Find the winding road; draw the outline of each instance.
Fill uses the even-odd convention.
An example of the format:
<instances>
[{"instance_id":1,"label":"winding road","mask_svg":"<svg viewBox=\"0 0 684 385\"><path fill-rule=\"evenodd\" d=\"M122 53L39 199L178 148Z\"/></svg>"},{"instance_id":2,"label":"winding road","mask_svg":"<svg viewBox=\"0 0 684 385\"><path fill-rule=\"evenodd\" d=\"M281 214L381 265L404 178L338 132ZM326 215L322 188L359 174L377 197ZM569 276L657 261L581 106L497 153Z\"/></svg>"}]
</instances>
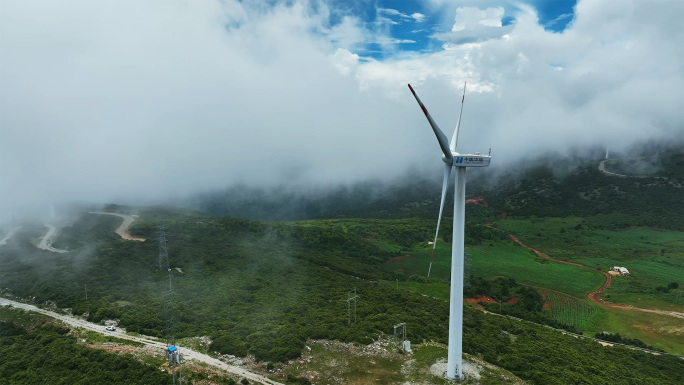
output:
<instances>
[{"instance_id":1,"label":"winding road","mask_svg":"<svg viewBox=\"0 0 684 385\"><path fill-rule=\"evenodd\" d=\"M108 215L121 217L123 220L122 224L114 231L120 236L124 239L136 241L145 241L146 239L131 236L128 230L131 224L135 221L138 216L136 215L128 215L116 213L108 212L88 212L91 214Z\"/></svg>"},{"instance_id":2,"label":"winding road","mask_svg":"<svg viewBox=\"0 0 684 385\"><path fill-rule=\"evenodd\" d=\"M52 247L52 242L57 230L54 226L47 224L44 225L49 228L48 229L47 233L42 237L40 241L36 246L41 249L44 250L59 253L67 253L68 250L59 249Z\"/></svg>"},{"instance_id":3,"label":"winding road","mask_svg":"<svg viewBox=\"0 0 684 385\"><path fill-rule=\"evenodd\" d=\"M604 305L608 304L601 298L596 297L610 286L612 282L612 277L609 273L596 269L577 263L556 259L529 246L525 244L521 241L516 236L512 234L508 234L511 239L521 246L528 249L532 251L537 255L543 258L560 263L571 265L590 270L598 272L604 275L605 279L604 284L598 289L588 293L587 296L591 301L597 304L606 306Z\"/></svg>"},{"instance_id":4,"label":"winding road","mask_svg":"<svg viewBox=\"0 0 684 385\"><path fill-rule=\"evenodd\" d=\"M654 309L639 308L622 304L608 302L601 298L600 299L600 294L608 288L612 282L612 276L607 272L603 271L587 266L578 263L561 260L554 258L531 247L522 242L517 236L509 233L508 236L515 242L521 246L533 251L537 255L543 258L556 262L571 265L601 273L605 278L603 285L599 288L586 294L588 299L594 303L600 306L629 311L638 311L676 317L680 318L684 318L684 313ZM486 223L485 226L492 229L496 229L490 223ZM501 220L506 218L505 212L502 212Z\"/></svg>"},{"instance_id":5,"label":"winding road","mask_svg":"<svg viewBox=\"0 0 684 385\"><path fill-rule=\"evenodd\" d=\"M12 228L4 237L4 238L0 240L0 246L5 245L6 245L7 241L12 238L17 231L22 227L20 226L19 226Z\"/></svg>"},{"instance_id":6,"label":"winding road","mask_svg":"<svg viewBox=\"0 0 684 385\"><path fill-rule=\"evenodd\" d=\"M72 316L61 314L51 311L42 309L32 305L19 302L0 297L0 306L9 306L39 313L59 320L71 327L81 328L97 332L101 334L138 342L143 344L148 347L159 349L161 353L167 346L164 342L157 340L152 337L140 335L132 336L127 334L119 328L115 331L106 331L103 326ZM241 367L228 364L220 360L185 347L180 347L181 352L185 360L194 360L208 364L222 371L246 378L251 381L255 381L268 385L281 385L281 383L270 379L264 376L249 371Z\"/></svg>"},{"instance_id":7,"label":"winding road","mask_svg":"<svg viewBox=\"0 0 684 385\"><path fill-rule=\"evenodd\" d=\"M608 171L605 169L605 165L606 161L611 160L626 160L639 159L643 159L646 157L642 157L640 158L636 158L608 159L604 159L599 162L598 170L607 175L612 176L627 178L627 177L636 178L646 178L647 176L626 175L622 174L615 173Z\"/></svg>"}]
</instances>

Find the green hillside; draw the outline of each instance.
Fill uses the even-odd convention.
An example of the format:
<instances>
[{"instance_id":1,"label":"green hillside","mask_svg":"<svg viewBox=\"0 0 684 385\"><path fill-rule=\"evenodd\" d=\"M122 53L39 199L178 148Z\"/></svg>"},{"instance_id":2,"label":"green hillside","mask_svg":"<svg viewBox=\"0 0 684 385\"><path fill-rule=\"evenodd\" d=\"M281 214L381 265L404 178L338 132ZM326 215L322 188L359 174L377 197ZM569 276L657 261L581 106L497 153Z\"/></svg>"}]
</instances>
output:
<instances>
[{"instance_id":1,"label":"green hillside","mask_svg":"<svg viewBox=\"0 0 684 385\"><path fill-rule=\"evenodd\" d=\"M39 250L34 245L46 228L39 222L25 224L0 250L0 285L3 295L46 306L67 309L96 323L115 318L127 331L162 337L170 333L177 338L208 336L212 341L208 351L243 356L250 354L263 363L281 362L300 357L307 341L326 339L365 345L391 333L393 325L406 321L413 343L446 343L447 334L451 228L451 218L444 218L429 286L424 286L432 246L439 189L424 197L424 190L404 185L390 199L372 188L351 190L336 207L327 197L301 198L313 211L303 211L287 206L304 219L288 221L266 221L214 216L210 213L177 208L108 206L105 211L140 215L130 230L134 236L148 239L144 242L124 240L114 233L120 218L77 212L61 228L52 246L70 251L62 254ZM469 255L467 295L489 298L491 303L465 307L464 351L534 384L597 383L677 383L684 375L684 360L667 355L655 355L568 336L547 328L475 310L483 309L593 336L606 332L618 339L676 354L684 354L681 319L664 313L684 310L683 282L677 272L684 268L684 230L681 204L677 203L682 191L677 153L664 153L666 168L646 178L616 178L599 173L596 162L585 162L561 177L548 166L501 179L496 187L483 182L474 182L470 194L482 195L481 205L467 205L466 243ZM586 295L604 285L603 271L614 265L629 266L631 277L613 277L613 283L598 296L607 304L592 303ZM239 203L245 213L259 217L287 201L259 207L259 193L252 201ZM160 269L158 231L164 228L171 270ZM358 294L355 322L346 300L353 290ZM541 256L513 241L511 235L547 256ZM204 199L202 204L216 203L215 212L227 209L214 199ZM651 312L610 307L614 304L643 308ZM163 302L171 302L172 316L165 315ZM273 220L291 216L275 212ZM372 191L376 200L363 200Z\"/></svg>"}]
</instances>

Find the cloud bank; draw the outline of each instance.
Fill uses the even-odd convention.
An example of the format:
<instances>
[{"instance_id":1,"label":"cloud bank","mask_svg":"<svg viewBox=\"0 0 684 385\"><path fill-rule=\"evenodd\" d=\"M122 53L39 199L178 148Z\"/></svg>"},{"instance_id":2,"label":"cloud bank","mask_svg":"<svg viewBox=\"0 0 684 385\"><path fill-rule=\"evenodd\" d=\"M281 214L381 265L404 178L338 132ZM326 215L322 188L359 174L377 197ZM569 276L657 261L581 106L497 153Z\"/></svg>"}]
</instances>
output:
<instances>
[{"instance_id":1,"label":"cloud bank","mask_svg":"<svg viewBox=\"0 0 684 385\"><path fill-rule=\"evenodd\" d=\"M4 173L0 189L0 222L25 205L72 200L141 202L245 183L258 185L282 183L344 183L364 178L395 176L412 166L439 168L439 148L405 84L412 83L448 137L455 124L464 80L469 86L458 149L470 152L492 149L493 165L509 164L536 152L609 142L612 149L649 138L684 138L684 33L675 17L684 13L682 1L623 1L618 8L611 2L588 0L578 2L573 23L562 33L545 32L532 8L519 5L514 23L502 26L500 8L459 7L447 33L434 34L441 47L430 52L402 51L388 28L368 28L361 16L323 1L264 2L260 1L72 1L54 2L0 1L0 164ZM365 46L382 41L394 53L382 61L363 56ZM431 17L429 6L409 14L408 21L425 23Z\"/></svg>"}]
</instances>

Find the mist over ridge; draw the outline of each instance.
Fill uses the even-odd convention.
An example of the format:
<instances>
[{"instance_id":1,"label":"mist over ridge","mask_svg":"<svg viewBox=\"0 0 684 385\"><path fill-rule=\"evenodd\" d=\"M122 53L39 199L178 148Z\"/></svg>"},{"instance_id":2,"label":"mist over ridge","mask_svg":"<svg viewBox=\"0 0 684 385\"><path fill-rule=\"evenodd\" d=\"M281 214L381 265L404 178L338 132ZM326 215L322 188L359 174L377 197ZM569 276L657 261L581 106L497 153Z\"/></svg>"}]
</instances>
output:
<instances>
[{"instance_id":1,"label":"mist over ridge","mask_svg":"<svg viewBox=\"0 0 684 385\"><path fill-rule=\"evenodd\" d=\"M659 143L651 142L630 148L623 152L614 151L610 159L604 160L605 148L600 147L577 149L570 155L551 153L528 159L518 165L469 170L466 192L466 198L478 198L495 210L506 211L509 216L561 216L623 213L641 211L642 222L622 225L644 225L678 229L684 226L678 215L684 216L681 206L675 201L684 194L684 154L679 143ZM195 195L191 198L174 201L169 204L202 211L211 215L263 220L291 220L353 218L406 218L413 217L434 218L437 214L441 189L440 168L421 170L413 168L400 177L389 180L374 179L345 184L314 186L281 185L273 187L238 185L225 189ZM605 163L605 171L616 172L627 177L611 176L601 172L601 163ZM449 218L453 205L452 199L447 199L445 214ZM453 190L453 177L448 188Z\"/></svg>"},{"instance_id":2,"label":"mist over ridge","mask_svg":"<svg viewBox=\"0 0 684 385\"><path fill-rule=\"evenodd\" d=\"M314 190L365 183L393 184L411 167L426 175L439 165L439 152L434 137L405 85L411 83L448 136L456 122L463 81L469 82L459 152L492 151L493 159L489 174L546 153L570 154L574 148L608 145L615 153L647 140L682 142L684 133L683 33L673 18L683 6L679 0L652 3L625 1L620 8L599 0L580 0L573 11L573 20L563 32L546 30L532 5L494 4L480 12L469 4L415 4L415 10L436 27L425 50L407 49L411 44L392 35L391 20L367 20L332 1L277 1L267 8L260 3L228 0L187 3L178 1L98 3L71 1L37 7L30 2L5 2L0 5L0 84L0 163L6 175L0 186L0 223L27 209L70 201L103 202L148 205L240 185L268 188L275 186L315 186ZM407 28L425 27L416 17ZM385 56L373 55L378 44ZM371 28L382 21L385 28Z\"/></svg>"}]
</instances>

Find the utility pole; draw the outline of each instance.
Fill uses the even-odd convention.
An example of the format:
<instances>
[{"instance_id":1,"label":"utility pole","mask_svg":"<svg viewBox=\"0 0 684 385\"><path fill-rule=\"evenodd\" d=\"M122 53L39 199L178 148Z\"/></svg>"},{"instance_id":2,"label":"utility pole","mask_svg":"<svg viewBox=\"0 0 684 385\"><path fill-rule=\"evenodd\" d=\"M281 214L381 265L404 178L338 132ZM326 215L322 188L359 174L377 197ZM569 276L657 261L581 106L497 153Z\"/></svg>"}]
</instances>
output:
<instances>
[{"instance_id":1,"label":"utility pole","mask_svg":"<svg viewBox=\"0 0 684 385\"><path fill-rule=\"evenodd\" d=\"M87 284L84 284L85 292L85 298L86 302L88 300L87 297Z\"/></svg>"}]
</instances>

